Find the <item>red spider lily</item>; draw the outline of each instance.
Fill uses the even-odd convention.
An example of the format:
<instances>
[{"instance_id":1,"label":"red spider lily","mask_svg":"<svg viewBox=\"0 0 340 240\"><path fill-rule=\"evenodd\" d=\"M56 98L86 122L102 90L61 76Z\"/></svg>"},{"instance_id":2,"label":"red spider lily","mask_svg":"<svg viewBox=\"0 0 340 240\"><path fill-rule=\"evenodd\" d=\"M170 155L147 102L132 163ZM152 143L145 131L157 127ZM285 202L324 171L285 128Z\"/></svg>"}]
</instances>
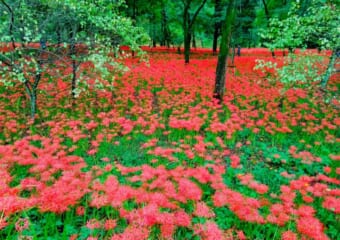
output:
<instances>
[{"instance_id":1,"label":"red spider lily","mask_svg":"<svg viewBox=\"0 0 340 240\"><path fill-rule=\"evenodd\" d=\"M322 223L317 219L313 217L309 216L305 216L307 217L301 217L297 219L297 229L300 233L309 237L312 239L318 239L322 240L325 239L329 239L323 232L324 227Z\"/></svg>"},{"instance_id":2,"label":"red spider lily","mask_svg":"<svg viewBox=\"0 0 340 240\"><path fill-rule=\"evenodd\" d=\"M223 233L214 222L208 222L204 224L196 224L194 227L195 234L200 236L203 239L208 240L221 239L225 239L223 235Z\"/></svg>"},{"instance_id":3,"label":"red spider lily","mask_svg":"<svg viewBox=\"0 0 340 240\"><path fill-rule=\"evenodd\" d=\"M286 232L282 233L282 240L296 240L298 239L297 234L291 231L284 231Z\"/></svg>"},{"instance_id":4,"label":"red spider lily","mask_svg":"<svg viewBox=\"0 0 340 240\"><path fill-rule=\"evenodd\" d=\"M196 208L193 214L197 216L202 217L210 218L215 216L215 215L209 207L203 202L198 202L196 206Z\"/></svg>"},{"instance_id":5,"label":"red spider lily","mask_svg":"<svg viewBox=\"0 0 340 240\"><path fill-rule=\"evenodd\" d=\"M240 221L261 224L268 223L275 224L279 232L285 231L290 221L296 221L298 234L288 231L282 233L282 239L310 238L323 239L325 227L317 218L314 207L304 205L320 199L322 207L337 214L340 192L336 187L340 184L328 165L324 169L325 175L303 176L281 172L288 184L280 187L281 191L267 195L269 187L254 179L240 164L244 159L243 149L251 146L264 135L273 137L282 136L286 137L298 130L307 135L314 135L321 138L313 144L306 141L300 141L287 152L273 157L283 163L293 157L298 164L312 165L316 164L325 165L315 153L314 148L325 142L335 144L339 141L335 133L340 121L337 112L322 101L322 95L318 93L311 95L309 90L296 88L281 92L282 84L270 82L252 71L258 53L270 59L270 52L264 49L250 50L244 49L246 56L235 59L236 70L229 72L225 96L221 105L212 99L213 82L216 59L209 57L205 59L193 59L192 64L184 67L176 53L167 55L169 59L165 61L162 56L156 54L151 57L149 67L144 64L137 64L136 59L125 59L131 70L114 83L114 91L93 90L83 94L72 104L65 93L55 94L56 90L64 89L69 85L66 80L57 78L57 82L48 83L48 79L42 78L42 95L37 96L42 120L29 131L23 113L9 108L24 96L21 88L15 87L16 93L0 94L0 130L1 134L0 149L0 230L10 225L15 215L35 207L43 216L44 212L64 213L74 208L79 215L86 216L85 206L96 208L98 212L105 207L112 207L119 211L119 217L115 219L104 218L90 221L88 226L94 228L115 229L119 218L127 220L128 225L124 232L112 235L112 239L147 239L155 226L160 228L162 237L171 239L177 227L187 227L204 239L232 239L233 228L224 233L215 222L213 207L226 207L236 215ZM140 151L146 154L146 158L153 159L151 165L128 167L117 161L110 151L104 153L100 148L103 143L119 148L141 134L146 141L140 143ZM251 198L238 189L230 189L224 180L227 169L242 174L236 175L241 184L257 192L257 198ZM82 157L76 156L83 147L86 158L91 154L91 159L101 158L100 166L91 166L89 172L83 172L88 165ZM17 176L13 173L14 166L27 166L27 175L16 186L12 185ZM237 134L246 128L250 130L249 137L239 139ZM205 224L193 224L195 217L209 218ZM133 209L126 210L124 206L128 200L136 203ZM194 208L192 213L183 209L184 203L190 203ZM322 157L337 161L340 157L333 153ZM94 66L84 63L79 70L88 70ZM268 215L261 214L263 206L270 208ZM180 165L172 169L165 167L170 162ZM237 231L237 238L244 239L246 234ZM212 188L212 195L207 197L205 188ZM231 170L224 162L229 157L231 161ZM66 75L70 69L60 67ZM282 58L277 57L278 64L283 64ZM231 141L235 145L235 149L229 149ZM47 128L48 137L41 137ZM62 106L63 111L54 111L58 107ZM88 82L93 82L95 78L89 77ZM36 129L43 130L35 136ZM339 174L340 168L336 168L335 173ZM24 198L23 193L30 193ZM110 84L100 79L106 85ZM338 81L335 77L332 82Z\"/></svg>"}]
</instances>

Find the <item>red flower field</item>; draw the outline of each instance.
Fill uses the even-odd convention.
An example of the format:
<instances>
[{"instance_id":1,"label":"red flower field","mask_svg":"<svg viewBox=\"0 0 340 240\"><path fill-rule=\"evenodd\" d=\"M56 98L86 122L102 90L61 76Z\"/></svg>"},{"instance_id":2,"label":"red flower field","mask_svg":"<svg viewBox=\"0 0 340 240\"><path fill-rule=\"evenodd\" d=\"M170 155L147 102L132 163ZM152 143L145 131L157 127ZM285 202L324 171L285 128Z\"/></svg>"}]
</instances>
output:
<instances>
[{"instance_id":1,"label":"red flower field","mask_svg":"<svg viewBox=\"0 0 340 240\"><path fill-rule=\"evenodd\" d=\"M340 235L340 155L339 108L325 100L324 93L314 84L307 88L302 84L283 91L283 84L270 81L266 75L253 69L257 59L276 61L281 66L284 58L277 52L277 59L272 59L269 51L262 49L245 49L242 56L229 63L225 95L221 105L213 97L216 57L204 49L194 51L190 64L184 65L182 56L173 51L149 49L149 63L130 58L123 60L130 70L122 74L116 74L113 89L105 79L98 79L103 88L92 88L96 78L88 77L90 89L74 100L70 97L71 81L59 75L67 75L70 69L52 70L48 73L56 78L44 77L39 87L38 102L39 111L34 124L28 120L28 102L22 84L7 89L0 81L0 239L189 239L282 239L286 240L301 239L337 239ZM340 75L333 75L328 86L330 92L339 91ZM93 65L83 63L80 71L92 71Z\"/></svg>"}]
</instances>

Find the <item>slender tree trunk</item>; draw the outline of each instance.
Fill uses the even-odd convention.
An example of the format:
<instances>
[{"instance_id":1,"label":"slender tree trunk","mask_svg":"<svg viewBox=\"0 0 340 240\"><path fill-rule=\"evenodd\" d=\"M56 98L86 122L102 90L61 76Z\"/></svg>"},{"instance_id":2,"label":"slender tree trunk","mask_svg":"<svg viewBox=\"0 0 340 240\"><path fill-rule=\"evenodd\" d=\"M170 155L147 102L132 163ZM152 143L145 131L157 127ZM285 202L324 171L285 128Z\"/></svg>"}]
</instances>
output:
<instances>
[{"instance_id":1,"label":"slender tree trunk","mask_svg":"<svg viewBox=\"0 0 340 240\"><path fill-rule=\"evenodd\" d=\"M31 84L27 81L26 80L25 85L26 91L29 97L30 103L30 116L34 121L37 110L37 91L39 83L41 79L41 73L40 71L41 65L40 61L39 63L39 69L35 70L37 71L35 77L34 82L35 83Z\"/></svg>"},{"instance_id":2,"label":"slender tree trunk","mask_svg":"<svg viewBox=\"0 0 340 240\"><path fill-rule=\"evenodd\" d=\"M218 56L218 60L216 70L214 97L221 103L223 101L223 97L225 92L226 70L226 67L227 59L230 47L232 28L232 26L235 20L235 0L229 0L228 8L227 9L226 14L225 21L222 27L222 36L220 46L220 51Z\"/></svg>"},{"instance_id":3,"label":"slender tree trunk","mask_svg":"<svg viewBox=\"0 0 340 240\"><path fill-rule=\"evenodd\" d=\"M188 64L190 59L190 45L191 41L190 26L190 19L189 12L191 1L187 2L184 8L183 17L183 22L184 40L184 50L185 64Z\"/></svg>"},{"instance_id":4,"label":"slender tree trunk","mask_svg":"<svg viewBox=\"0 0 340 240\"><path fill-rule=\"evenodd\" d=\"M77 71L77 67L76 60L73 59L72 62L72 81L71 85L72 97L74 99L76 98L75 91L75 90L77 86L77 74L76 76Z\"/></svg>"},{"instance_id":5,"label":"slender tree trunk","mask_svg":"<svg viewBox=\"0 0 340 240\"><path fill-rule=\"evenodd\" d=\"M184 38L184 51L185 59L185 63L188 64L190 60L190 53L191 37L191 33L190 31L192 30L186 29L186 31L184 35L185 35Z\"/></svg>"},{"instance_id":6,"label":"slender tree trunk","mask_svg":"<svg viewBox=\"0 0 340 240\"><path fill-rule=\"evenodd\" d=\"M196 49L197 47L196 42L196 38L194 29L193 28L192 35L192 47Z\"/></svg>"},{"instance_id":7,"label":"slender tree trunk","mask_svg":"<svg viewBox=\"0 0 340 240\"><path fill-rule=\"evenodd\" d=\"M270 19L270 15L269 11L268 6L265 0L262 0L262 1L264 8L265 14L267 21L267 27L269 28ZM275 58L275 54L274 50L271 50L271 54L273 58Z\"/></svg>"},{"instance_id":8,"label":"slender tree trunk","mask_svg":"<svg viewBox=\"0 0 340 240\"><path fill-rule=\"evenodd\" d=\"M162 20L161 24L162 36L162 45L165 46L170 47L170 40L171 42L170 32L168 24L167 16L166 12L165 7L163 7L162 12Z\"/></svg>"},{"instance_id":9,"label":"slender tree trunk","mask_svg":"<svg viewBox=\"0 0 340 240\"><path fill-rule=\"evenodd\" d=\"M136 24L137 10L137 6L136 1L138 0L133 0L132 14L132 18L134 22L134 26Z\"/></svg>"},{"instance_id":10,"label":"slender tree trunk","mask_svg":"<svg viewBox=\"0 0 340 240\"><path fill-rule=\"evenodd\" d=\"M14 24L14 14L13 10L10 6L10 5L5 2L5 0L1 0L1 1L6 8L8 12L10 15L9 32L9 34L11 38L11 42L13 50L17 49L16 48L16 46L13 32Z\"/></svg>"},{"instance_id":11,"label":"slender tree trunk","mask_svg":"<svg viewBox=\"0 0 340 240\"><path fill-rule=\"evenodd\" d=\"M274 59L276 57L275 54L274 50L271 50L271 54Z\"/></svg>"},{"instance_id":12,"label":"slender tree trunk","mask_svg":"<svg viewBox=\"0 0 340 240\"><path fill-rule=\"evenodd\" d=\"M262 2L264 6L265 13L267 21L267 26L269 24L270 16L267 4L265 0L262 0Z\"/></svg>"},{"instance_id":13,"label":"slender tree trunk","mask_svg":"<svg viewBox=\"0 0 340 240\"><path fill-rule=\"evenodd\" d=\"M72 61L72 76L71 89L72 99L75 99L76 95L75 92L77 85L77 78L76 76L78 64L77 65L76 56L77 52L76 45L76 35L78 30L78 26L77 25L73 25L71 28L71 34L70 32L71 38L69 54Z\"/></svg>"},{"instance_id":14,"label":"slender tree trunk","mask_svg":"<svg viewBox=\"0 0 340 240\"><path fill-rule=\"evenodd\" d=\"M161 31L162 35L160 43L161 46L165 46L165 21L164 12L162 9L162 14L161 27Z\"/></svg>"},{"instance_id":15,"label":"slender tree trunk","mask_svg":"<svg viewBox=\"0 0 340 240\"><path fill-rule=\"evenodd\" d=\"M30 100L30 115L31 119L34 119L35 117L35 115L37 111L37 105L36 92L33 93L29 96Z\"/></svg>"},{"instance_id":16,"label":"slender tree trunk","mask_svg":"<svg viewBox=\"0 0 340 240\"><path fill-rule=\"evenodd\" d=\"M60 47L62 43L62 37L61 39L62 32L61 34L61 29L59 26L57 29L57 47Z\"/></svg>"},{"instance_id":17,"label":"slender tree trunk","mask_svg":"<svg viewBox=\"0 0 340 240\"><path fill-rule=\"evenodd\" d=\"M43 51L45 47L42 43L40 46L41 51L40 52L38 57L37 55L37 68L35 71L35 75L33 84L30 84L27 80L25 84L26 88L26 89L30 99L31 113L31 117L34 121L37 110L37 94L38 86L41 80L42 75L43 61Z\"/></svg>"},{"instance_id":18,"label":"slender tree trunk","mask_svg":"<svg viewBox=\"0 0 340 240\"><path fill-rule=\"evenodd\" d=\"M327 69L321 81L321 86L322 88L326 88L328 82L330 77L331 77L334 67L337 57L337 52L339 51L338 49L334 49L331 56Z\"/></svg>"},{"instance_id":19,"label":"slender tree trunk","mask_svg":"<svg viewBox=\"0 0 340 240\"><path fill-rule=\"evenodd\" d=\"M192 17L190 17L190 7L192 0L185 0L187 1L183 1L184 5L183 16L183 22L184 42L184 47L185 63L188 64L190 59L190 49L192 33L193 26L197 17L197 16L207 1L208 0L202 0L200 5L199 6L196 10Z\"/></svg>"},{"instance_id":20,"label":"slender tree trunk","mask_svg":"<svg viewBox=\"0 0 340 240\"><path fill-rule=\"evenodd\" d=\"M155 31L155 18L154 14L150 14L149 21L149 34L151 38L151 43L152 47L156 47Z\"/></svg>"},{"instance_id":21,"label":"slender tree trunk","mask_svg":"<svg viewBox=\"0 0 340 240\"><path fill-rule=\"evenodd\" d=\"M221 20L219 19L221 16L221 0L215 0L215 9L214 16L215 20L214 27L213 44L213 54L216 54L217 52L217 47L218 39L220 32L221 24Z\"/></svg>"},{"instance_id":22,"label":"slender tree trunk","mask_svg":"<svg viewBox=\"0 0 340 240\"><path fill-rule=\"evenodd\" d=\"M236 53L236 50L235 45L231 48L233 48L232 53L232 58L231 65L234 66L234 61Z\"/></svg>"},{"instance_id":23,"label":"slender tree trunk","mask_svg":"<svg viewBox=\"0 0 340 240\"><path fill-rule=\"evenodd\" d=\"M36 71L34 82L32 85L26 78L23 84L24 87L30 102L29 101L30 109L30 116L32 120L34 120L36 112L37 112L37 88L41 78L41 61L38 60L39 67ZM16 63L11 62L7 57L0 54L0 59L2 63L9 67L11 69L10 71L18 72L22 73L22 69L19 67L14 64Z\"/></svg>"},{"instance_id":24,"label":"slender tree trunk","mask_svg":"<svg viewBox=\"0 0 340 240\"><path fill-rule=\"evenodd\" d=\"M133 7L132 11L133 9L132 15L133 23L134 27L136 25L137 11L137 5L136 1L138 0L133 0ZM135 51L132 51L132 57L136 56L135 55Z\"/></svg>"},{"instance_id":25,"label":"slender tree trunk","mask_svg":"<svg viewBox=\"0 0 340 240\"><path fill-rule=\"evenodd\" d=\"M153 34L153 40L152 38L153 43L153 47L156 47L157 45L156 34L156 30L154 22L153 25L153 30L152 28Z\"/></svg>"}]
</instances>

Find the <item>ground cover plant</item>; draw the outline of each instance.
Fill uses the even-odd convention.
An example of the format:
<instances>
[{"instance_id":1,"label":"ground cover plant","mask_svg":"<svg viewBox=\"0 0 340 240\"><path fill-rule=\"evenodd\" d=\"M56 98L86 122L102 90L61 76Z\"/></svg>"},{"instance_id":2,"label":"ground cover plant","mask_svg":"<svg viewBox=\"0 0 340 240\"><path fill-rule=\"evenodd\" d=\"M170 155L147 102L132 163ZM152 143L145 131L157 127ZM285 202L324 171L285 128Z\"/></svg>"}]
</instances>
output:
<instances>
[{"instance_id":1,"label":"ground cover plant","mask_svg":"<svg viewBox=\"0 0 340 240\"><path fill-rule=\"evenodd\" d=\"M101 87L82 92L76 100L70 98L70 82L43 76L41 80L38 100L39 112L34 120L29 120L29 106L22 85L7 88L0 82L0 239L258 239L337 239L340 234L340 172L339 131L340 119L337 99L325 100L324 92L314 83L297 82L289 87L274 79L276 72L255 70L256 59L275 62L279 67L285 62L280 51L276 53L276 58L272 59L270 51L263 49L243 49L241 57L235 57L233 65L229 64L225 95L220 105L213 97L216 60L209 51L202 49L194 50L189 65L184 65L182 56L174 52L153 48L149 55L149 63L141 62L134 57L123 60L130 70L115 76L114 86L109 82L99 79ZM326 90L332 93L339 92L339 75L333 74ZM85 62L79 67L84 71L90 71L93 65ZM94 82L94 76L88 79L90 89ZM325 71L326 64L319 67L320 72Z\"/></svg>"}]
</instances>

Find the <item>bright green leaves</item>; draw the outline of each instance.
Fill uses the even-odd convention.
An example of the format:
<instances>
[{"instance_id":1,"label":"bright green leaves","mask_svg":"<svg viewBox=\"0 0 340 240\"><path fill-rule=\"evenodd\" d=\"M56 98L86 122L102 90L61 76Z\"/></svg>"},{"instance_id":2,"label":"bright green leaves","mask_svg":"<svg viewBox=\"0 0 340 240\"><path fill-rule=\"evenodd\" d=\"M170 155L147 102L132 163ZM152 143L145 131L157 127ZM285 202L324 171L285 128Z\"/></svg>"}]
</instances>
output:
<instances>
[{"instance_id":1,"label":"bright green leaves","mask_svg":"<svg viewBox=\"0 0 340 240\"><path fill-rule=\"evenodd\" d=\"M281 48L288 48L290 49L312 47L316 46L322 49L337 49L340 45L340 33L339 28L340 14L334 1L329 1L329 3L319 0L312 0L304 12L303 5L298 2L292 4L292 5L287 18L283 19L273 18L270 20L269 27L267 30L262 31L261 36L265 41L265 45L270 49Z\"/></svg>"},{"instance_id":2,"label":"bright green leaves","mask_svg":"<svg viewBox=\"0 0 340 240\"><path fill-rule=\"evenodd\" d=\"M298 55L290 54L283 67L278 67L277 63L269 61L261 60L256 60L257 63L254 69L259 70L268 75L272 75L269 73L273 70L275 75L274 81L279 81L284 84L287 89L294 86L299 83L305 83L310 84L313 82L321 80L321 76L318 71L320 71L318 67L323 61L323 57L317 55L313 55L310 53L312 55L304 54Z\"/></svg>"}]
</instances>

